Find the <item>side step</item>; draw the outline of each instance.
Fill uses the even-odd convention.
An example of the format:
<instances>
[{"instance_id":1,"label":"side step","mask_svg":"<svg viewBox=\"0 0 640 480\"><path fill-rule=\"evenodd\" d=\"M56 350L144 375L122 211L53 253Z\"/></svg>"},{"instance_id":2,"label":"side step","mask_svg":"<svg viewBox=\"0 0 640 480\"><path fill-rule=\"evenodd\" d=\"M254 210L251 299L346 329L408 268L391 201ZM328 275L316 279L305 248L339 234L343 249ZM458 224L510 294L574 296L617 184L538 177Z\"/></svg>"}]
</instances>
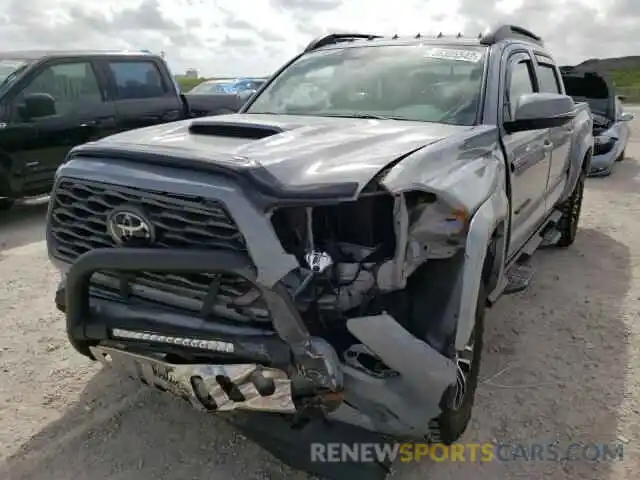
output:
<instances>
[{"instance_id":1,"label":"side step","mask_svg":"<svg viewBox=\"0 0 640 480\"><path fill-rule=\"evenodd\" d=\"M560 238L562 233L557 230L558 223L562 216L562 212L555 210L551 214L546 220L543 227L536 232L525 244L515 258L514 262L507 266L498 286L489 297L488 301L490 305L494 304L501 295L506 295L521 292L527 289L535 273L535 269L528 263L529 260L538 249L542 247L547 247L556 245Z\"/></svg>"},{"instance_id":2,"label":"side step","mask_svg":"<svg viewBox=\"0 0 640 480\"><path fill-rule=\"evenodd\" d=\"M539 247L548 247L555 246L558 242L562 236L561 232L557 230L556 225L550 225L549 229L543 233L543 240Z\"/></svg>"},{"instance_id":3,"label":"side step","mask_svg":"<svg viewBox=\"0 0 640 480\"><path fill-rule=\"evenodd\" d=\"M536 270L528 263L515 263L505 274L507 280L507 284L503 292L504 295L507 295L522 292L528 288Z\"/></svg>"},{"instance_id":4,"label":"side step","mask_svg":"<svg viewBox=\"0 0 640 480\"><path fill-rule=\"evenodd\" d=\"M560 234L557 229L556 225L562 216L562 213L558 211L554 211L546 221L543 228L528 241L523 248L521 254L530 257L534 254L536 250L542 246L549 245L553 245L553 243L547 243L549 242L558 241Z\"/></svg>"}]
</instances>

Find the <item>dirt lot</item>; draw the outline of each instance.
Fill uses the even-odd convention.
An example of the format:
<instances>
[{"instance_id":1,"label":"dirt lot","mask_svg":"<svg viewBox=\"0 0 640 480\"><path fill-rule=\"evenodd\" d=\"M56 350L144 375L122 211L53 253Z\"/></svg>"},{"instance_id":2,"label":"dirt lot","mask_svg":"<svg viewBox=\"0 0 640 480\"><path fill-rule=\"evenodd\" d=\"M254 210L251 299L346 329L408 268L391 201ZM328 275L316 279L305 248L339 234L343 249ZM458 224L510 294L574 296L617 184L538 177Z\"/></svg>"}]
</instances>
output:
<instances>
[{"instance_id":1,"label":"dirt lot","mask_svg":"<svg viewBox=\"0 0 640 480\"><path fill-rule=\"evenodd\" d=\"M397 479L533 478L630 480L640 478L640 211L640 122L634 123L636 133L625 159L608 179L589 179L578 241L569 251L540 251L535 260L538 272L531 290L503 300L490 312L480 386L472 425L466 435L466 441L577 442L624 442L625 460L593 463L584 462L514 461L485 464L424 462L397 466ZM219 419L194 412L179 402L102 370L72 351L65 341L62 316L55 311L52 301L57 274L47 261L42 233L46 201L21 206L0 219L0 451L0 478L44 480L89 479L143 480L308 478L289 469Z\"/></svg>"}]
</instances>

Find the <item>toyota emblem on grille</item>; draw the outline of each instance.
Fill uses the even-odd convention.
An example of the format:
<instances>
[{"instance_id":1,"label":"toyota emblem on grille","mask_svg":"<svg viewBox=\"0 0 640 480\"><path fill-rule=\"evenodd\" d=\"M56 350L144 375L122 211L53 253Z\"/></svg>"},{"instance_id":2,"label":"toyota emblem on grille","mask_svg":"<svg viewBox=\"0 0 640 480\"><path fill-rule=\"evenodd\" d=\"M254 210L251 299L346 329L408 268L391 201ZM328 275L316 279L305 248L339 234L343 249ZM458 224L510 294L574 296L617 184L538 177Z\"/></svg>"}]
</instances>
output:
<instances>
[{"instance_id":1,"label":"toyota emblem on grille","mask_svg":"<svg viewBox=\"0 0 640 480\"><path fill-rule=\"evenodd\" d=\"M112 211L107 220L107 224L108 232L116 243L120 245L149 245L153 243L155 239L155 234L152 223L144 217L143 214L132 209L121 209Z\"/></svg>"}]
</instances>

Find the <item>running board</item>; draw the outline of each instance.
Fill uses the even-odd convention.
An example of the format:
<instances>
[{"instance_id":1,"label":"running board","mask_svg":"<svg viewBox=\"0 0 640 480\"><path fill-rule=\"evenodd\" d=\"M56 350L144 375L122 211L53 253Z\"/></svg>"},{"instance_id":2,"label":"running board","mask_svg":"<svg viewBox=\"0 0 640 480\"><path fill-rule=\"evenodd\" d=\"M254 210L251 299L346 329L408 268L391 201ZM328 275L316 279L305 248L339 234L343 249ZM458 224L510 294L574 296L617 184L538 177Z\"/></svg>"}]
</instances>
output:
<instances>
[{"instance_id":1,"label":"running board","mask_svg":"<svg viewBox=\"0 0 640 480\"><path fill-rule=\"evenodd\" d=\"M506 286L502 294L507 295L522 292L528 288L535 273L535 269L530 265L526 263L520 264L516 263L506 272L507 282Z\"/></svg>"},{"instance_id":2,"label":"running board","mask_svg":"<svg viewBox=\"0 0 640 480\"><path fill-rule=\"evenodd\" d=\"M540 246L542 248L555 246L558 242L562 236L562 234L557 228L554 224L547 232L543 234L543 241Z\"/></svg>"},{"instance_id":3,"label":"running board","mask_svg":"<svg viewBox=\"0 0 640 480\"><path fill-rule=\"evenodd\" d=\"M542 228L540 229L538 233L534 234L531 238L525 245L522 250L522 254L529 258L545 243L553 240L557 235L559 240L559 233L556 226L562 216L562 212L558 211L554 211L549 217Z\"/></svg>"},{"instance_id":4,"label":"running board","mask_svg":"<svg viewBox=\"0 0 640 480\"><path fill-rule=\"evenodd\" d=\"M521 292L528 288L535 273L535 269L527 262L531 257L540 247L555 245L560 238L561 234L557 229L557 224L562 216L562 212L556 210L549 216L541 229L533 235L516 256L514 261L507 266L498 288L495 289L488 299L490 304L494 304L501 295L506 295Z\"/></svg>"}]
</instances>

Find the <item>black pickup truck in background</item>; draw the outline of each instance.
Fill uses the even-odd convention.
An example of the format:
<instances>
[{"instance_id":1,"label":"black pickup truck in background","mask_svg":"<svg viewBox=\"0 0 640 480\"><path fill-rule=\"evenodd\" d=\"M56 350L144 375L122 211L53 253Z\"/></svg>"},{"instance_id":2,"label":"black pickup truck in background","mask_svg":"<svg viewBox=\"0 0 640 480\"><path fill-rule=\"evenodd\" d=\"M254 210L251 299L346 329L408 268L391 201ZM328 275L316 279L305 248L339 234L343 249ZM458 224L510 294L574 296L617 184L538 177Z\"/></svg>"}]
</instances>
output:
<instances>
[{"instance_id":1,"label":"black pickup truck in background","mask_svg":"<svg viewBox=\"0 0 640 480\"><path fill-rule=\"evenodd\" d=\"M16 199L49 193L56 170L72 147L116 133L142 127L194 117L236 112L245 99L229 94L218 94L186 96L181 93L165 61L159 56L137 52L58 51L54 52L0 52L0 211L11 207Z\"/></svg>"}]
</instances>

